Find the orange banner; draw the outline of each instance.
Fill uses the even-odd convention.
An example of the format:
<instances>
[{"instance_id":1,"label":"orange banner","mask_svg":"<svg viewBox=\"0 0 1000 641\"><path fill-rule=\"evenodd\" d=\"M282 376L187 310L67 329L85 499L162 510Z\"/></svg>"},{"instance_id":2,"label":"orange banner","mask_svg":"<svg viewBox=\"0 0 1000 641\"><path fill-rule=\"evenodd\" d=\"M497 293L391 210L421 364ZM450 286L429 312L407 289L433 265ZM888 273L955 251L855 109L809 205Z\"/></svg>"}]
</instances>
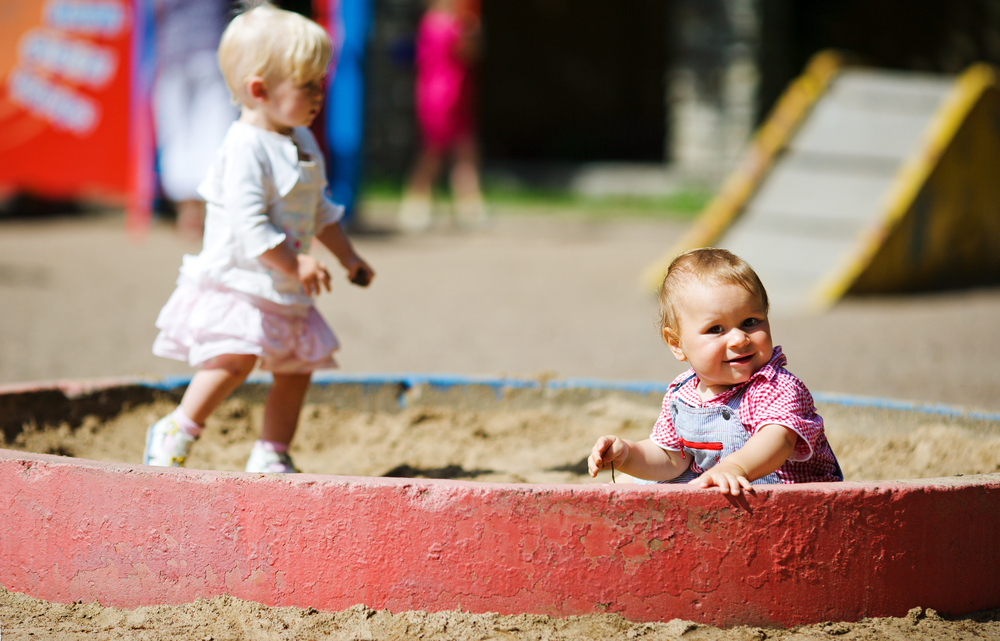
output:
<instances>
[{"instance_id":1,"label":"orange banner","mask_svg":"<svg viewBox=\"0 0 1000 641\"><path fill-rule=\"evenodd\" d=\"M4 15L0 25L0 189L6 192L26 192L49 198L116 200L123 203L130 188L129 163L130 66L134 18L129 0L14 0L3 3Z\"/></svg>"}]
</instances>

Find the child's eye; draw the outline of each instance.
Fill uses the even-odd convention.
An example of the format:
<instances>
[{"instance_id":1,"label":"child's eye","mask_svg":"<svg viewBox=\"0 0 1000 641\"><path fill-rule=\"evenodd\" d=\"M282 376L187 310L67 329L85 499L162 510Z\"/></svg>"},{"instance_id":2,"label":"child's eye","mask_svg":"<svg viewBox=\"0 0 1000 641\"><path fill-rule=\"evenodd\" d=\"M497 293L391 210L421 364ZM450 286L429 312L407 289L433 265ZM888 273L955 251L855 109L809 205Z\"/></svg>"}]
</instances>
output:
<instances>
[{"instance_id":1,"label":"child's eye","mask_svg":"<svg viewBox=\"0 0 1000 641\"><path fill-rule=\"evenodd\" d=\"M743 328L750 328L754 327L758 325L760 321L756 318L747 318L743 323Z\"/></svg>"},{"instance_id":2,"label":"child's eye","mask_svg":"<svg viewBox=\"0 0 1000 641\"><path fill-rule=\"evenodd\" d=\"M707 330L707 333L712 334L719 334L723 333L723 327L720 325L716 325L711 327Z\"/></svg>"}]
</instances>

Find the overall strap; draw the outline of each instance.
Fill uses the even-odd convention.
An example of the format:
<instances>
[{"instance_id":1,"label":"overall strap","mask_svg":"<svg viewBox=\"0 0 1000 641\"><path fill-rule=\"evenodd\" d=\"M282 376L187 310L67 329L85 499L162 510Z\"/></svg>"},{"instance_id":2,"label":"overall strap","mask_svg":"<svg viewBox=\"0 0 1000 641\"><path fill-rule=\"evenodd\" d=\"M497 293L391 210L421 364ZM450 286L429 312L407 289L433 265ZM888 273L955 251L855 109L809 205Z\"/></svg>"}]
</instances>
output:
<instances>
[{"instance_id":1,"label":"overall strap","mask_svg":"<svg viewBox=\"0 0 1000 641\"><path fill-rule=\"evenodd\" d=\"M752 379L740 385L741 389L723 404L733 411L737 411L742 401L743 397L748 390L752 381ZM670 388L675 393L688 382L692 380L698 373L692 373L679 382L671 385Z\"/></svg>"},{"instance_id":2,"label":"overall strap","mask_svg":"<svg viewBox=\"0 0 1000 641\"><path fill-rule=\"evenodd\" d=\"M735 411L740 405L744 396L749 389L752 380L752 376L751 379L741 385L739 391L724 403Z\"/></svg>"},{"instance_id":3,"label":"overall strap","mask_svg":"<svg viewBox=\"0 0 1000 641\"><path fill-rule=\"evenodd\" d=\"M671 385L674 391L678 390L689 381L694 378L698 374L693 373L678 383Z\"/></svg>"}]
</instances>

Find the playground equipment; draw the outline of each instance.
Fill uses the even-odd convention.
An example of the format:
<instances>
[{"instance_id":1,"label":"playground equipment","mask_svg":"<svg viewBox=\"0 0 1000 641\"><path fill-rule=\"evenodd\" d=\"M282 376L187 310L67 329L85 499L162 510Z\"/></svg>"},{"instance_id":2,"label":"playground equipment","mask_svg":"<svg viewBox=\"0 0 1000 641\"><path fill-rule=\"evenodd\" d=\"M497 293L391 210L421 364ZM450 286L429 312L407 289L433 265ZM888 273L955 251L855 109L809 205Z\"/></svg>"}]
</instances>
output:
<instances>
[{"instance_id":1,"label":"playground equipment","mask_svg":"<svg viewBox=\"0 0 1000 641\"><path fill-rule=\"evenodd\" d=\"M705 246L725 247L747 260L760 275L777 310L820 310L837 302L845 294L891 293L996 284L1000 270L1000 95L996 70L984 64L972 65L958 78L851 66L834 51L815 55L802 76L792 83L751 141L746 154L708 206L671 251L646 270L643 279L651 289L658 286L672 257L688 249Z\"/></svg>"},{"instance_id":2,"label":"playground equipment","mask_svg":"<svg viewBox=\"0 0 1000 641\"><path fill-rule=\"evenodd\" d=\"M632 620L688 620L715 625L783 625L903 615L918 605L954 616L1000 606L1000 544L1000 474L908 481L760 487L755 495L741 502L683 486L498 484L437 480L299 475L284 476L145 467L0 450L0 582L6 589L57 602L94 601L116 607L181 603L226 594L268 605L341 610L360 603L378 609L549 614L555 616L615 613ZM657 400L663 384L613 384L594 381L531 381L410 376L384 377L317 376L312 400L372 411L394 411L409 402L493 408L581 402L614 394ZM180 378L149 382L127 381L0 389L0 427L10 435L25 421L78 420L91 413L106 416L189 382Z\"/></svg>"}]
</instances>

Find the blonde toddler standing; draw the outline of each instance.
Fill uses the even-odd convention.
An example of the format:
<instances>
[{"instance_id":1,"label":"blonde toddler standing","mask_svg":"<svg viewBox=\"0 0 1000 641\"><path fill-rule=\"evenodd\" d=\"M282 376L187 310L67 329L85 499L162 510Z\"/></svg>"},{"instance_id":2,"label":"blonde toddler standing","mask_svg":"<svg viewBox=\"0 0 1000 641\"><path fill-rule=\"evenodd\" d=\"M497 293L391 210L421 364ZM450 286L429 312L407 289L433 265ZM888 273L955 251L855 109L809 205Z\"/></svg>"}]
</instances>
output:
<instances>
[{"instance_id":1,"label":"blonde toddler standing","mask_svg":"<svg viewBox=\"0 0 1000 641\"><path fill-rule=\"evenodd\" d=\"M345 210L326 199L326 176L320 148L308 128L319 112L323 96L325 75L332 56L331 42L322 27L300 15L262 3L235 17L224 31L218 50L218 62L241 115L230 127L208 175L198 190L208 204L203 248L199 256L185 255L176 288L157 319L158 334L152 351L159 356L184 360L198 369L176 410L149 427L144 457L146 465L182 466L208 417L246 378L256 365L273 373L273 383L267 396L261 433L250 453L246 472L296 472L287 450L297 428L300 410L314 370L336 366L332 354L338 347L337 339L313 305L313 296L330 289L331 277L325 265L309 254L313 237L329 249L342 265L349 280L366 286L375 273L358 254L338 223Z\"/></svg>"}]
</instances>

